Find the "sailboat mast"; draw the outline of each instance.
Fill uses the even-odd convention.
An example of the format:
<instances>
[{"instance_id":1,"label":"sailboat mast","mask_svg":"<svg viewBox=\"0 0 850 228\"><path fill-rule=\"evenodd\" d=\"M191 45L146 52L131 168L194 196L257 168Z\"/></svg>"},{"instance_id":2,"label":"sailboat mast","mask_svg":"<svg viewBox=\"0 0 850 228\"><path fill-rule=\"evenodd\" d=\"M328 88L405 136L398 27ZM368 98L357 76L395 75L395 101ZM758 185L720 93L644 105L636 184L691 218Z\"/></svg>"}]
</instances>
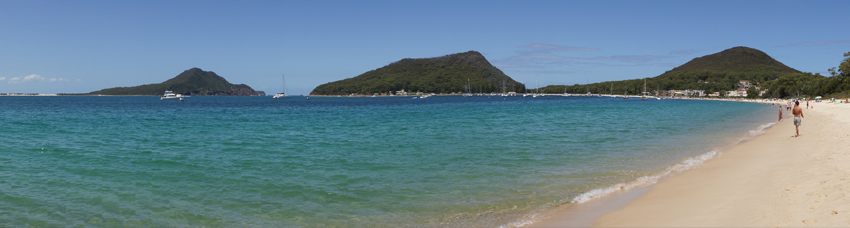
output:
<instances>
[{"instance_id":1,"label":"sailboat mast","mask_svg":"<svg viewBox=\"0 0 850 228\"><path fill-rule=\"evenodd\" d=\"M472 92L471 94L471 83L469 77L466 85L466 92L465 96L471 96Z\"/></svg>"},{"instance_id":2,"label":"sailboat mast","mask_svg":"<svg viewBox=\"0 0 850 228\"><path fill-rule=\"evenodd\" d=\"M507 94L506 89L506 82L507 81L503 80L502 93L503 95Z\"/></svg>"},{"instance_id":3,"label":"sailboat mast","mask_svg":"<svg viewBox=\"0 0 850 228\"><path fill-rule=\"evenodd\" d=\"M284 94L288 94L287 91L285 79L285 74L282 74L283 88L283 90Z\"/></svg>"}]
</instances>

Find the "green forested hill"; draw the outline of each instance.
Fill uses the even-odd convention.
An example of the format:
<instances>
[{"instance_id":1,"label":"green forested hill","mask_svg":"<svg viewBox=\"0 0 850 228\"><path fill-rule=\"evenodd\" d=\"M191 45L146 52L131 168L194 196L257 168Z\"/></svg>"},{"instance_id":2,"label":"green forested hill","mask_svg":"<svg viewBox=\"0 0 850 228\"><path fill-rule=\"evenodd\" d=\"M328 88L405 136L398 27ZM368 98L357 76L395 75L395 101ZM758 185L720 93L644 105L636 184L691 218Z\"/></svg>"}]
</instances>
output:
<instances>
[{"instance_id":1,"label":"green forested hill","mask_svg":"<svg viewBox=\"0 0 850 228\"><path fill-rule=\"evenodd\" d=\"M367 72L355 77L320 85L312 91L310 95L346 95L353 94L370 95L376 93L385 93L403 90L411 92L440 93L464 92L467 80L471 81L471 90L475 93L481 93L502 92L503 84L507 92L525 92L525 85L517 82L489 63L483 55L475 51L464 52L440 57L415 59L406 58L375 70Z\"/></svg>"},{"instance_id":2,"label":"green forested hill","mask_svg":"<svg viewBox=\"0 0 850 228\"><path fill-rule=\"evenodd\" d=\"M175 93L196 96L200 95L233 96L249 96L258 94L251 87L244 84L232 84L222 77L211 71L204 71L198 68L193 68L183 72L175 77L159 84L150 84L132 87L122 87L110 88L92 92L89 94L98 95L162 95L165 90L170 90Z\"/></svg>"},{"instance_id":3,"label":"green forested hill","mask_svg":"<svg viewBox=\"0 0 850 228\"><path fill-rule=\"evenodd\" d=\"M647 90L651 91L657 88L663 90L679 90L690 89L705 90L706 92L734 90L739 80L747 80L753 83L762 83L774 80L784 75L801 73L799 71L789 67L776 60L759 50L746 47L735 47L717 53L696 58L684 64L653 78L647 78ZM639 94L643 89L644 79L633 79L620 81L596 83L588 85L559 86L555 85L544 88L548 92L557 92L566 90L570 93L585 93L588 89L593 93L609 93L613 84L615 94L622 94L625 90L630 94Z\"/></svg>"},{"instance_id":4,"label":"green forested hill","mask_svg":"<svg viewBox=\"0 0 850 228\"><path fill-rule=\"evenodd\" d=\"M662 87L678 87L676 89L697 89L715 91L731 90L735 88L735 84L741 80L762 83L773 80L790 73L800 73L800 71L787 66L769 56L763 52L755 49L744 47L735 47L718 53L697 58L656 77L655 81L660 82Z\"/></svg>"}]
</instances>

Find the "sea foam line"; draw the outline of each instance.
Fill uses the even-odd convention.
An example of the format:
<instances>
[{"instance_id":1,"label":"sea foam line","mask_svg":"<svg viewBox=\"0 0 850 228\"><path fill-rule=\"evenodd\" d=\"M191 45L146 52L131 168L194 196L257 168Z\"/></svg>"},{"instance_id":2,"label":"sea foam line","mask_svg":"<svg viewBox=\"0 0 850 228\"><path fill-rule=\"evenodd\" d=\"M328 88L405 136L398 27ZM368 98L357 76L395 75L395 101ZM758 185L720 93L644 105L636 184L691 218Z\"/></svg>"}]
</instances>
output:
<instances>
[{"instance_id":1,"label":"sea foam line","mask_svg":"<svg viewBox=\"0 0 850 228\"><path fill-rule=\"evenodd\" d=\"M655 175L640 177L633 181L625 183L619 183L609 187L594 189L579 195L573 198L569 203L583 203L590 200L604 197L620 191L625 191L640 187L647 186L657 183L658 180L675 172L680 172L698 167L701 164L719 154L720 153L716 150L711 151L688 159L669 167L660 173ZM775 121L758 126L755 130L749 130L748 135L740 139L738 143L744 140L755 137L764 133L766 129L770 128L776 124Z\"/></svg>"},{"instance_id":2,"label":"sea foam line","mask_svg":"<svg viewBox=\"0 0 850 228\"><path fill-rule=\"evenodd\" d=\"M655 175L646 176L640 177L633 181L625 183L618 183L608 187L593 189L577 196L571 199L570 203L579 204L587 202L591 200L600 198L622 191L626 191L640 187L648 186L656 183L661 179L675 173L679 173L688 170L696 168L708 160L716 156L721 152L713 150L708 152L685 160L674 165ZM754 130L749 130L747 136L741 138L737 143L739 143L747 139L752 138L765 133L765 130L775 125L775 121L761 125ZM533 215L523 220L507 224L499 227L520 227L532 224L542 219L541 216Z\"/></svg>"},{"instance_id":3,"label":"sea foam line","mask_svg":"<svg viewBox=\"0 0 850 228\"><path fill-rule=\"evenodd\" d=\"M573 198L569 203L575 203L577 204L584 203L591 200L604 197L620 191L625 191L640 187L647 186L657 183L658 180L675 172L680 172L698 167L700 165L706 161L716 156L719 152L715 150L711 151L692 158L687 159L681 162L669 167L659 174L640 177L633 181L625 183L618 183L608 187L595 189L588 191Z\"/></svg>"},{"instance_id":4,"label":"sea foam line","mask_svg":"<svg viewBox=\"0 0 850 228\"><path fill-rule=\"evenodd\" d=\"M716 156L719 152L715 150L711 151L692 158L687 159L681 162L669 167L659 174L640 177L633 181L625 183L618 183L608 187L595 189L588 191L573 198L570 202L572 204L579 204L587 202L591 200L601 198L617 192L630 190L635 188L647 186L657 183L662 178L670 175L675 172L680 172L698 167L699 165ZM519 221L513 222L500 226L500 228L513 227L521 227L532 224L543 219L542 217L534 214Z\"/></svg>"},{"instance_id":5,"label":"sea foam line","mask_svg":"<svg viewBox=\"0 0 850 228\"><path fill-rule=\"evenodd\" d=\"M762 134L766 132L764 130L773 126L776 125L776 122L772 122L770 123L764 124L759 126L757 129L749 131L749 137L754 137Z\"/></svg>"}]
</instances>

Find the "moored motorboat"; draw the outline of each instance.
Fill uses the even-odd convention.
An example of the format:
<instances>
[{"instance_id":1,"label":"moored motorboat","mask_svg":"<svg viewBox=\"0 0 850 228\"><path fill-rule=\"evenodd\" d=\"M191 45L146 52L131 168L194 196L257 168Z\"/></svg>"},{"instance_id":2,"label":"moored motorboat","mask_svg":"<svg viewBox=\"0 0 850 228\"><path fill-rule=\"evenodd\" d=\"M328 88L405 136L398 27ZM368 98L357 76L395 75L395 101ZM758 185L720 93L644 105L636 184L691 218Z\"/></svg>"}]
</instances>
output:
<instances>
[{"instance_id":1,"label":"moored motorboat","mask_svg":"<svg viewBox=\"0 0 850 228\"><path fill-rule=\"evenodd\" d=\"M183 98L188 97L190 96L185 96L181 94L176 94L172 91L165 90L164 95L159 98L162 100L167 100L174 99L183 100Z\"/></svg>"}]
</instances>

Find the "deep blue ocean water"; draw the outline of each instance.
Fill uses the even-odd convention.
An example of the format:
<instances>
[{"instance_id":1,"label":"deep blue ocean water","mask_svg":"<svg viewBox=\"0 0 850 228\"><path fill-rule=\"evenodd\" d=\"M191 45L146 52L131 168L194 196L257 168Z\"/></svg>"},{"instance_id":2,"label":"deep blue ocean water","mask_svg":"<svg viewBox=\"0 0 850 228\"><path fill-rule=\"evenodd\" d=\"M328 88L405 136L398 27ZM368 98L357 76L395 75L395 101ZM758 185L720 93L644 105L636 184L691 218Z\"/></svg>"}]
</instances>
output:
<instances>
[{"instance_id":1,"label":"deep blue ocean water","mask_svg":"<svg viewBox=\"0 0 850 228\"><path fill-rule=\"evenodd\" d=\"M161 101L156 97L59 97L0 97L0 224L7 226L121 226L302 227L333 226L382 227L513 226L532 221L558 205L581 202L588 193L596 194L618 184L633 183L642 177L662 175L671 168L750 136L774 120L774 109L760 104L718 101L648 100L594 97L440 97L417 99L406 97L354 98L312 97L309 101L301 97L192 97L182 101Z\"/></svg>"}]
</instances>

